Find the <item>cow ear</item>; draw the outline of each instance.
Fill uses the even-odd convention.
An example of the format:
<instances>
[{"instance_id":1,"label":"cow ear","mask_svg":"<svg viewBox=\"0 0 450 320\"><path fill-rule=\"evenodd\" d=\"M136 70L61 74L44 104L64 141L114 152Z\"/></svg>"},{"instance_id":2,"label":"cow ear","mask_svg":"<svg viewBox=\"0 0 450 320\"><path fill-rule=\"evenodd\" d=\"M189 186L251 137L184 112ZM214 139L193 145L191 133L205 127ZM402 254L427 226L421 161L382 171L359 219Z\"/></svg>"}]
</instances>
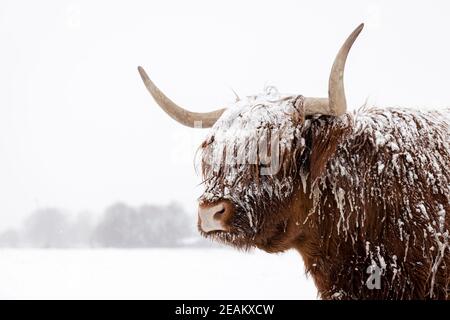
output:
<instances>
[{"instance_id":1,"label":"cow ear","mask_svg":"<svg viewBox=\"0 0 450 320\"><path fill-rule=\"evenodd\" d=\"M329 116L323 116L312 121L310 140L311 145L310 162L310 175L312 183L323 175L330 160L334 156L339 145L341 143L348 137L351 129L351 121L350 116L344 114L344 116L337 118Z\"/></svg>"}]
</instances>

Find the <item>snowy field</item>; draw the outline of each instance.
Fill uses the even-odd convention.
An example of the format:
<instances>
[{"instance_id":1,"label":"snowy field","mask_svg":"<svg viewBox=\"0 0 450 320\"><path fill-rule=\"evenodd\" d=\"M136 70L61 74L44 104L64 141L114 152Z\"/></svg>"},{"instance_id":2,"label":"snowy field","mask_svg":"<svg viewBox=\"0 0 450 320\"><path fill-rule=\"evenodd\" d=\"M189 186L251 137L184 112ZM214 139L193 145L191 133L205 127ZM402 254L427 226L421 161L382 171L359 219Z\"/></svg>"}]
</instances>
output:
<instances>
[{"instance_id":1,"label":"snowy field","mask_svg":"<svg viewBox=\"0 0 450 320\"><path fill-rule=\"evenodd\" d=\"M67 250L45 249L30 250L26 249L0 249L0 299L186 299L316 299L316 291L312 279L305 276L302 261L298 253L293 251L277 255L257 251L245 253L227 249L163 249L109 250L101 249L83 250L75 249Z\"/></svg>"}]
</instances>

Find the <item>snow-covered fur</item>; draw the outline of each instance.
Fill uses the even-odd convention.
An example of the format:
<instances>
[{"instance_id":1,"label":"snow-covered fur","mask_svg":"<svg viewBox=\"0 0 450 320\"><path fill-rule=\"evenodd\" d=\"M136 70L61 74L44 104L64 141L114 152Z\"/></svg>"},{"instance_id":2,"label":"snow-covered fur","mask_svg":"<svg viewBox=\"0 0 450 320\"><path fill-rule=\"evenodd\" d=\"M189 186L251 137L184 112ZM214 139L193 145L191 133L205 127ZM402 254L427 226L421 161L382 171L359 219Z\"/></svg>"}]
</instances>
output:
<instances>
[{"instance_id":1,"label":"snow-covered fur","mask_svg":"<svg viewBox=\"0 0 450 320\"><path fill-rule=\"evenodd\" d=\"M304 118L303 96L281 95L273 88L268 88L263 94L245 98L227 110L214 126L202 146L202 170L206 190L199 201L212 203L221 199L229 199L237 207L229 233L218 232L209 236L241 248L257 247L272 253L294 248L302 254L307 270L313 277L322 299L349 299L375 298L386 299L447 299L450 292L449 216L450 212L450 108L440 112L393 108L363 108L340 117L320 116ZM373 270L377 270L382 286L374 288L367 284Z\"/></svg>"}]
</instances>

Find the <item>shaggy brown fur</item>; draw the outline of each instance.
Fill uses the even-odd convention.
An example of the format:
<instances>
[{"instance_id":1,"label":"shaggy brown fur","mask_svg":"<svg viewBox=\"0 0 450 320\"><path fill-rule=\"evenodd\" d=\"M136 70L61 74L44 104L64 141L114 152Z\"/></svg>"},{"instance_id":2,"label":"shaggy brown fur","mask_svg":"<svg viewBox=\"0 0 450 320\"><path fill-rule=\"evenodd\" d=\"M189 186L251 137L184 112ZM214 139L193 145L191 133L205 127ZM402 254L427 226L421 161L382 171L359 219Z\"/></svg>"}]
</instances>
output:
<instances>
[{"instance_id":1,"label":"shaggy brown fur","mask_svg":"<svg viewBox=\"0 0 450 320\"><path fill-rule=\"evenodd\" d=\"M215 129L202 146L203 154L202 168L207 190L200 200L205 204L228 198L235 206L235 214L230 222L231 232L213 232L204 235L240 248L257 247L268 252L279 252L294 248L302 255L307 271L312 275L321 297L325 299L447 299L449 294L450 268L449 244L450 182L450 163L449 130L445 114L397 109L366 109L338 118L323 116L304 120L302 106L296 96L291 102L289 125L294 129L291 140L280 153L282 168L275 176L259 176L260 164L239 165L221 162L217 171L213 170L209 160L217 150L215 135L219 135ZM369 289L366 284L369 269L374 267L381 271L381 289ZM274 123L269 121L252 129L255 136L261 136L265 125L274 129ZM230 116L229 123L236 121Z\"/></svg>"}]
</instances>

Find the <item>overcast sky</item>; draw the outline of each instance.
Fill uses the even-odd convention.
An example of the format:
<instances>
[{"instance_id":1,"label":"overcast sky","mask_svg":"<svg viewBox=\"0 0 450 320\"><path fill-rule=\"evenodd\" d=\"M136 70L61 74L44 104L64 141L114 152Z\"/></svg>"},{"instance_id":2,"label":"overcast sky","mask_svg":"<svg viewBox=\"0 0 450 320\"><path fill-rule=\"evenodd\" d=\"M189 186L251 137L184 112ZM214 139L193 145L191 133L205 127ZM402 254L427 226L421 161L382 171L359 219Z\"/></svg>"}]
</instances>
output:
<instances>
[{"instance_id":1,"label":"overcast sky","mask_svg":"<svg viewBox=\"0 0 450 320\"><path fill-rule=\"evenodd\" d=\"M350 108L359 107L368 97L370 104L386 106L441 107L450 105L450 45L450 7L447 1L179 1L15 1L1 0L0 8L0 229L18 224L30 211L43 206L63 207L75 212L86 210L99 211L114 201L124 201L131 204L180 202L195 213L197 197L201 194L200 178L194 168L194 154L206 131L186 128L174 122L159 109L144 88L136 70L137 65L143 65L157 84L178 103L196 111L205 111L226 105L234 99L231 87L242 96L260 92L265 84L275 84L280 91L315 96L326 96L329 70L339 47L350 32L362 21L366 27L352 50L347 63L345 83Z\"/></svg>"}]
</instances>

